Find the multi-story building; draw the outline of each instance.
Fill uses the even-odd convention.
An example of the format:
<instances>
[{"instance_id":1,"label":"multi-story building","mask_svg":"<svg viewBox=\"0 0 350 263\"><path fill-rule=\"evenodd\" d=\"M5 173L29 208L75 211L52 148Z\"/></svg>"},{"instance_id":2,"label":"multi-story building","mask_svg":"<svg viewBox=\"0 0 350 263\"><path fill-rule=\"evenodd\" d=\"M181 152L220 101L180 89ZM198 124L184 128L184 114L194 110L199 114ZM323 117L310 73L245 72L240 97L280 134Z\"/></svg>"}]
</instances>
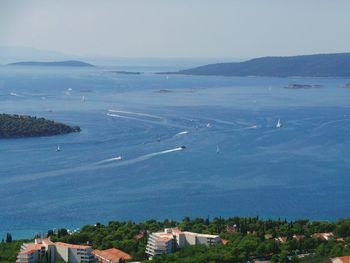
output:
<instances>
[{"instance_id":1,"label":"multi-story building","mask_svg":"<svg viewBox=\"0 0 350 263\"><path fill-rule=\"evenodd\" d=\"M202 234L190 232L183 232L176 228L167 228L162 232L158 232L150 234L146 248L146 254L151 258L154 256L164 254L172 253L176 247L181 248L190 245L194 245L203 244L209 246L215 245L221 242L219 235L214 235Z\"/></svg>"},{"instance_id":2,"label":"multi-story building","mask_svg":"<svg viewBox=\"0 0 350 263\"><path fill-rule=\"evenodd\" d=\"M18 254L17 258L16 263L36 263L40 261L46 255L50 263L54 263L58 260L74 263L95 263L96 259L92 253L92 248L89 246L85 246L68 244L60 242L53 243L48 239L43 239L37 238L34 243L24 244L21 246L21 250Z\"/></svg>"},{"instance_id":3,"label":"multi-story building","mask_svg":"<svg viewBox=\"0 0 350 263\"><path fill-rule=\"evenodd\" d=\"M97 261L92 253L92 249L90 246L78 245L69 244L60 242L56 242L55 244L56 250L56 259L62 260L66 262L75 263L92 263Z\"/></svg>"},{"instance_id":4,"label":"multi-story building","mask_svg":"<svg viewBox=\"0 0 350 263\"><path fill-rule=\"evenodd\" d=\"M21 249L21 250L18 254L17 258L16 263L33 263L37 262L45 256L46 252L46 244L43 243L41 239L35 239L35 243L26 243L22 244Z\"/></svg>"},{"instance_id":5,"label":"multi-story building","mask_svg":"<svg viewBox=\"0 0 350 263\"><path fill-rule=\"evenodd\" d=\"M150 256L151 257L158 255L171 253L174 251L176 242L174 237L174 233L169 229L165 229L165 231L163 232L151 233L149 236L146 248L146 254Z\"/></svg>"}]
</instances>

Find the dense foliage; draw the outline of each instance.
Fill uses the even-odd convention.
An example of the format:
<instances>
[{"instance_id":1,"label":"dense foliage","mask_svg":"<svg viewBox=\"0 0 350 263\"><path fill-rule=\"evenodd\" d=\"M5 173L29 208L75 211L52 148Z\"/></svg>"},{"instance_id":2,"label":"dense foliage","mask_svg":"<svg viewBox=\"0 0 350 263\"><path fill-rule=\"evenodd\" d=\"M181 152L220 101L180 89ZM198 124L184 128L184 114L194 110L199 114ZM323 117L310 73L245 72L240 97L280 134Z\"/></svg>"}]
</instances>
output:
<instances>
[{"instance_id":1,"label":"dense foliage","mask_svg":"<svg viewBox=\"0 0 350 263\"><path fill-rule=\"evenodd\" d=\"M51 237L51 241L59 241L76 244L88 244L97 249L104 249L115 247L132 255L134 260L142 260L147 261L145 250L148 234L170 227L178 227L184 231L212 234L219 234L221 238L225 240L225 244L210 247L202 246L191 246L179 249L173 254L158 256L153 259L153 263L205 263L209 262L213 263L244 262L255 259L268 259L273 263L300 262L313 262L318 263L327 262L328 258L346 255L350 255L350 219L342 219L335 222L321 222L305 220L298 220L290 222L283 220L262 220L257 217L249 218L234 217L226 219L217 217L212 220L199 218L191 219L187 217L179 222L168 220L161 221L149 220L141 223L112 221L105 225L100 223L85 226L79 231L71 234L65 229L60 229L56 231L49 230L47 235ZM317 233L334 233L328 240L318 238ZM8 253L13 259L15 251ZM0 247L10 245L3 243Z\"/></svg>"},{"instance_id":2,"label":"dense foliage","mask_svg":"<svg viewBox=\"0 0 350 263\"><path fill-rule=\"evenodd\" d=\"M11 263L16 262L16 260L17 254L23 241L14 241L12 242L7 243L5 242L1 242L0 245L0 263Z\"/></svg>"},{"instance_id":3,"label":"dense foliage","mask_svg":"<svg viewBox=\"0 0 350 263\"><path fill-rule=\"evenodd\" d=\"M0 114L0 138L14 138L23 137L46 136L63 134L80 131L80 127L71 127L65 124L60 123L42 118L20 115Z\"/></svg>"}]
</instances>

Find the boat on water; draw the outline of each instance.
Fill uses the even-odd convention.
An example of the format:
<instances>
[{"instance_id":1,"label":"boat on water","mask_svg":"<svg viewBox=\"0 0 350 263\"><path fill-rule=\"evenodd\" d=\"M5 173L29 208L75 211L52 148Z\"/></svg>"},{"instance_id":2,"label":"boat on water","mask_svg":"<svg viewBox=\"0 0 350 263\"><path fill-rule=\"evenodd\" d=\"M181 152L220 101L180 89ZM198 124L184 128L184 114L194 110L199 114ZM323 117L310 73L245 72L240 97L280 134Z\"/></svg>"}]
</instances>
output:
<instances>
[{"instance_id":1,"label":"boat on water","mask_svg":"<svg viewBox=\"0 0 350 263\"><path fill-rule=\"evenodd\" d=\"M82 102L86 101L85 100L85 96L83 95L81 99Z\"/></svg>"},{"instance_id":2,"label":"boat on water","mask_svg":"<svg viewBox=\"0 0 350 263\"><path fill-rule=\"evenodd\" d=\"M114 160L123 160L123 157L121 155L116 157L115 156Z\"/></svg>"},{"instance_id":3,"label":"boat on water","mask_svg":"<svg viewBox=\"0 0 350 263\"><path fill-rule=\"evenodd\" d=\"M56 152L60 152L61 150L60 145L58 145L56 149Z\"/></svg>"},{"instance_id":4,"label":"boat on water","mask_svg":"<svg viewBox=\"0 0 350 263\"><path fill-rule=\"evenodd\" d=\"M185 149L186 149L186 146L183 145L178 148Z\"/></svg>"},{"instance_id":5,"label":"boat on water","mask_svg":"<svg viewBox=\"0 0 350 263\"><path fill-rule=\"evenodd\" d=\"M278 121L276 125L277 128L281 128L283 126L281 121L279 118Z\"/></svg>"},{"instance_id":6,"label":"boat on water","mask_svg":"<svg viewBox=\"0 0 350 263\"><path fill-rule=\"evenodd\" d=\"M220 152L219 145L217 145L216 153L219 154Z\"/></svg>"}]
</instances>

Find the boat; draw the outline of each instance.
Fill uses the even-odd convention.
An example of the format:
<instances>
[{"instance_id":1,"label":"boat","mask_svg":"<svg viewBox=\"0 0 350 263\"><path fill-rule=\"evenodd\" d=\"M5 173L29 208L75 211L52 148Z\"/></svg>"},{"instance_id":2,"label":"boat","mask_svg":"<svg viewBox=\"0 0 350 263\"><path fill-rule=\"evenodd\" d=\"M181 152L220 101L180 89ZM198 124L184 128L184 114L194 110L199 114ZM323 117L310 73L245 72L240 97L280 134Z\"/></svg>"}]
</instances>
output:
<instances>
[{"instance_id":1,"label":"boat","mask_svg":"<svg viewBox=\"0 0 350 263\"><path fill-rule=\"evenodd\" d=\"M58 145L56 151L56 152L60 152L61 150L60 145Z\"/></svg>"},{"instance_id":2,"label":"boat","mask_svg":"<svg viewBox=\"0 0 350 263\"><path fill-rule=\"evenodd\" d=\"M122 160L123 158L121 155L116 157L115 156L114 160Z\"/></svg>"},{"instance_id":3,"label":"boat","mask_svg":"<svg viewBox=\"0 0 350 263\"><path fill-rule=\"evenodd\" d=\"M82 96L81 101L84 102L85 100L85 96Z\"/></svg>"},{"instance_id":4,"label":"boat","mask_svg":"<svg viewBox=\"0 0 350 263\"><path fill-rule=\"evenodd\" d=\"M278 121L276 125L277 128L281 128L283 126L280 119L278 119Z\"/></svg>"},{"instance_id":5,"label":"boat","mask_svg":"<svg viewBox=\"0 0 350 263\"><path fill-rule=\"evenodd\" d=\"M186 146L182 146L184 145L180 146L181 149L186 149Z\"/></svg>"},{"instance_id":6,"label":"boat","mask_svg":"<svg viewBox=\"0 0 350 263\"><path fill-rule=\"evenodd\" d=\"M217 145L216 153L219 154L220 152L219 145Z\"/></svg>"}]
</instances>

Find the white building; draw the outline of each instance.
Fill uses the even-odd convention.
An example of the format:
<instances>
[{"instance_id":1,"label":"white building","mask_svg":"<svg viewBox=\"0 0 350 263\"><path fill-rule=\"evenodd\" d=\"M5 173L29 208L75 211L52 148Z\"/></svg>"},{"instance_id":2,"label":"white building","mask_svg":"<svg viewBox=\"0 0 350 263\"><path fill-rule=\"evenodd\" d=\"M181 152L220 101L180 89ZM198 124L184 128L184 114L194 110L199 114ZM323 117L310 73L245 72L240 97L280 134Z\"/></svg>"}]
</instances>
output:
<instances>
[{"instance_id":1,"label":"white building","mask_svg":"<svg viewBox=\"0 0 350 263\"><path fill-rule=\"evenodd\" d=\"M90 246L76 245L59 242L55 242L56 252L56 259L62 260L66 262L75 263L89 263L96 262L96 260L93 254L92 253L92 249Z\"/></svg>"},{"instance_id":2,"label":"white building","mask_svg":"<svg viewBox=\"0 0 350 263\"><path fill-rule=\"evenodd\" d=\"M59 260L72 263L95 263L96 259L92 253L92 248L89 246L75 245L58 242L55 243L50 241L49 239L42 239L38 238L40 239L35 239L35 243L24 244L21 246L21 250L18 254L17 258L16 263L36 263L40 261L43 257L47 255L49 262L53 263Z\"/></svg>"},{"instance_id":3,"label":"white building","mask_svg":"<svg viewBox=\"0 0 350 263\"><path fill-rule=\"evenodd\" d=\"M167 228L162 232L158 232L150 234L146 248L146 254L151 257L158 255L172 253L176 247L181 248L190 245L194 245L203 244L209 246L215 245L222 242L218 235L214 235L202 234L190 232L183 232L176 228Z\"/></svg>"}]
</instances>

